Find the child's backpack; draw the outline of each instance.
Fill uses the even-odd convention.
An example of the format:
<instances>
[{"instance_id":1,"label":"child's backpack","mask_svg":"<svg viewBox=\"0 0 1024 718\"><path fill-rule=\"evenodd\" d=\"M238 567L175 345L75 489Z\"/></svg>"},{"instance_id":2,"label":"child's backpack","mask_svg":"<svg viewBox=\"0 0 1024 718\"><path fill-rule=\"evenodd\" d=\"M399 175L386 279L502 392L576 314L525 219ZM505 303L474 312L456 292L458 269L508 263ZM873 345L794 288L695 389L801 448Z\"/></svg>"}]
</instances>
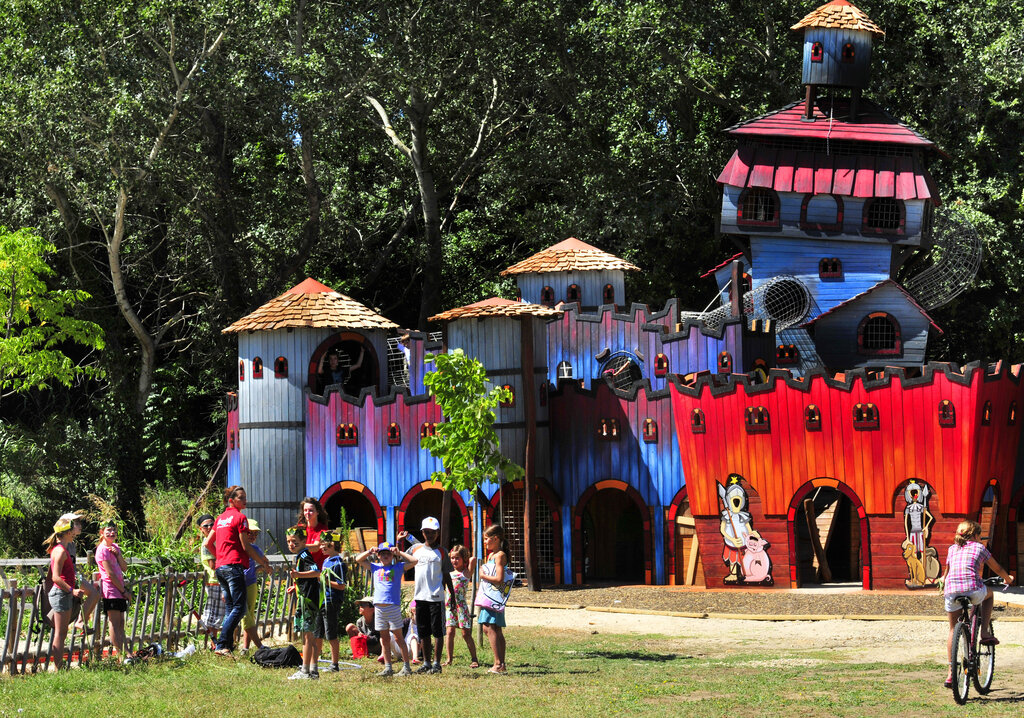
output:
<instances>
[{"instance_id":1,"label":"child's backpack","mask_svg":"<svg viewBox=\"0 0 1024 718\"><path fill-rule=\"evenodd\" d=\"M278 647L272 647L264 646L259 648L252 657L252 662L262 667L275 668L295 668L302 665L302 656L296 648L289 644L289 645Z\"/></svg>"}]
</instances>

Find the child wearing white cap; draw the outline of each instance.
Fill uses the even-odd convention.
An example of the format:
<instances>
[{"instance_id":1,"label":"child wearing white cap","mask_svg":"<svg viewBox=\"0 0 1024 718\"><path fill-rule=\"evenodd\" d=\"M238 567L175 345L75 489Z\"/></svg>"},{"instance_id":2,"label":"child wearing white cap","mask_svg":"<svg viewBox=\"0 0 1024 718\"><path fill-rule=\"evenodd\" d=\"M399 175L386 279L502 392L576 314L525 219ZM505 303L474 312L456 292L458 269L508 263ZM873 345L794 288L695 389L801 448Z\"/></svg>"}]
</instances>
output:
<instances>
[{"instance_id":1,"label":"child wearing white cap","mask_svg":"<svg viewBox=\"0 0 1024 718\"><path fill-rule=\"evenodd\" d=\"M435 517L425 517L420 525L424 542L413 546L409 552L417 561L415 568L414 597L416 604L416 625L423 644L423 665L416 673L440 674L442 645L445 632L445 588L454 593L450 575L452 568L448 555L439 548L440 534L440 524ZM399 537L407 538L408 534L404 533Z\"/></svg>"}]
</instances>

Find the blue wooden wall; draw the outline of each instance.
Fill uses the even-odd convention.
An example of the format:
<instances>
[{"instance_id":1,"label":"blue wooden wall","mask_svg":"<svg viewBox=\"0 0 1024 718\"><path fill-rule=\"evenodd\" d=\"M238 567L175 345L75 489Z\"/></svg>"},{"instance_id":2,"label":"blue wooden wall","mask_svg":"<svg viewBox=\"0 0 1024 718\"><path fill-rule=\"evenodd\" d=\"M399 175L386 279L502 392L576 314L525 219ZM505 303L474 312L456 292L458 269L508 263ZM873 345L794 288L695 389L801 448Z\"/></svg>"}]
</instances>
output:
<instances>
[{"instance_id":1,"label":"blue wooden wall","mask_svg":"<svg viewBox=\"0 0 1024 718\"><path fill-rule=\"evenodd\" d=\"M804 193L779 192L781 227L765 230L738 226L736 222L738 202L743 188L724 184L721 217L721 232L747 235L753 232L768 233L774 236L831 238L862 243L913 245L919 245L921 241L921 232L926 200L914 199L903 200L906 212L904 235L883 236L867 234L861 235L862 220L865 198L843 196L844 211L842 228L835 231L811 230L801 228L800 223L801 208L804 197ZM764 277L764 272L759 269L759 273ZM819 211L824 209L819 205Z\"/></svg>"},{"instance_id":2,"label":"blue wooden wall","mask_svg":"<svg viewBox=\"0 0 1024 718\"><path fill-rule=\"evenodd\" d=\"M865 297L839 309L815 322L813 332L819 355L828 367L839 369L869 366L918 366L924 363L929 327L929 322L898 288L889 282ZM887 312L897 320L900 326L903 351L901 357L891 356L865 356L858 353L857 342L857 327L868 314L880 311Z\"/></svg>"},{"instance_id":3,"label":"blue wooden wall","mask_svg":"<svg viewBox=\"0 0 1024 718\"><path fill-rule=\"evenodd\" d=\"M626 305L623 270L605 270L601 271L581 271L516 274L516 280L523 300L532 303L541 304L541 292L544 286L550 286L554 291L554 303L566 301L566 293L569 286L575 283L581 288L581 306L596 307L604 304L603 291L606 284L611 284L615 291L615 304L621 306Z\"/></svg>"},{"instance_id":4,"label":"blue wooden wall","mask_svg":"<svg viewBox=\"0 0 1024 718\"><path fill-rule=\"evenodd\" d=\"M784 237L770 237L753 235L751 239L751 251L756 274L752 284L756 288L775 277L789 275L801 282L807 289L811 297L810 319L867 290L889 277L893 249L887 244L855 243L839 240L800 239ZM839 258L842 263L843 277L836 279L819 279L819 261L823 258Z\"/></svg>"},{"instance_id":5,"label":"blue wooden wall","mask_svg":"<svg viewBox=\"0 0 1024 718\"><path fill-rule=\"evenodd\" d=\"M855 88L866 88L870 80L872 41L871 33L859 30L849 30L815 27L809 27L804 29L804 47L802 73L802 84L827 85ZM811 49L814 42L821 42L824 50L822 62L811 62ZM842 62L842 48L847 42L855 47L854 62Z\"/></svg>"},{"instance_id":6,"label":"blue wooden wall","mask_svg":"<svg viewBox=\"0 0 1024 718\"><path fill-rule=\"evenodd\" d=\"M572 517L582 494L597 482L608 479L618 479L637 489L646 505L651 521L655 583L664 583L664 508L685 483L668 391L655 392L646 387L639 389L634 396L611 391L605 383L598 384L590 391L582 389L574 382L563 382L558 391L552 393L550 400L551 432L558 440L552 444L552 472L551 483L561 500L564 566L572 566ZM601 418L619 420L620 438L610 441L599 438L598 423ZM642 428L646 418L655 419L658 427L658 440L654 444L643 441Z\"/></svg>"},{"instance_id":7,"label":"blue wooden wall","mask_svg":"<svg viewBox=\"0 0 1024 718\"><path fill-rule=\"evenodd\" d=\"M743 329L740 322L729 323L719 332L709 331L701 325L688 323L680 327L676 299L668 300L663 311L652 313L644 305L634 304L628 313L613 312L610 307L602 307L596 313L578 312L572 307L559 318L547 323L548 379L553 386L558 383L558 364L565 360L572 364L575 378L587 389L604 382L599 375L601 364L595 357L606 351L639 351L643 356L641 367L643 378L648 380L655 391L668 388L667 378L654 375L655 359L660 352L668 358L668 372L682 374L703 371L717 371L718 356L724 350L733 356L733 372L747 371L743 360L751 354L744 349L744 343L754 341L756 356L771 361L774 357L774 343L769 335Z\"/></svg>"},{"instance_id":8,"label":"blue wooden wall","mask_svg":"<svg viewBox=\"0 0 1024 718\"><path fill-rule=\"evenodd\" d=\"M259 521L261 525L279 537L296 516L298 503L305 494L305 411L303 392L307 379L308 362L316 347L334 332L329 329L294 329L240 334L238 356L245 364L245 379L238 384L238 483L246 488L250 502L248 514ZM288 378L274 377L274 359L283 355L288 361ZM263 360L263 378L253 378L253 359L258 356Z\"/></svg>"}]
</instances>

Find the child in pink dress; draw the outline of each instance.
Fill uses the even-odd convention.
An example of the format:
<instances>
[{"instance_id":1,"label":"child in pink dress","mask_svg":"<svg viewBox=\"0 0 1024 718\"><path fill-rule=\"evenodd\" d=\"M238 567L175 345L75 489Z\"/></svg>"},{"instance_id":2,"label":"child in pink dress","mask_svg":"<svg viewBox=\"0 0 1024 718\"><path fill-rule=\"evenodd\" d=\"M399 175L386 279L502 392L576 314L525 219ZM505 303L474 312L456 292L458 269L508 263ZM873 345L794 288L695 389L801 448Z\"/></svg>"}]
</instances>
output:
<instances>
[{"instance_id":1,"label":"child in pink dress","mask_svg":"<svg viewBox=\"0 0 1024 718\"><path fill-rule=\"evenodd\" d=\"M446 591L446 654L447 660L444 665L448 666L452 665L455 636L457 629L461 631L469 651L471 659L470 668L479 668L475 644L472 634L472 618L468 607L467 592L470 582L465 572L467 567L471 573L475 566L475 557L471 557L467 548L461 544L453 547L449 556L454 570L450 573L455 594Z\"/></svg>"}]
</instances>

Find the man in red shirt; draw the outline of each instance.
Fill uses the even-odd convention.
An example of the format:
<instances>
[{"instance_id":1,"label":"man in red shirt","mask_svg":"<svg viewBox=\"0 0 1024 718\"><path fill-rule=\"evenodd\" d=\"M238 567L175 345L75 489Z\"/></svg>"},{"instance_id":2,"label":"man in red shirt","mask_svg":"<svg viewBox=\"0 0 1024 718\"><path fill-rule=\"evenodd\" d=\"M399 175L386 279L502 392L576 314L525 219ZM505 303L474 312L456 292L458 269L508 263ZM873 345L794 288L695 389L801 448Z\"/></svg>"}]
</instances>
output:
<instances>
[{"instance_id":1,"label":"man in red shirt","mask_svg":"<svg viewBox=\"0 0 1024 718\"><path fill-rule=\"evenodd\" d=\"M243 512L247 500L244 488L236 485L227 488L223 494L227 508L216 520L214 530L209 533L203 544L215 555L215 574L221 586L227 606L227 611L215 652L219 655L230 655L234 645L234 632L245 613L247 598L244 573L251 559L270 571L270 562L250 545L248 533L248 521Z\"/></svg>"}]
</instances>

